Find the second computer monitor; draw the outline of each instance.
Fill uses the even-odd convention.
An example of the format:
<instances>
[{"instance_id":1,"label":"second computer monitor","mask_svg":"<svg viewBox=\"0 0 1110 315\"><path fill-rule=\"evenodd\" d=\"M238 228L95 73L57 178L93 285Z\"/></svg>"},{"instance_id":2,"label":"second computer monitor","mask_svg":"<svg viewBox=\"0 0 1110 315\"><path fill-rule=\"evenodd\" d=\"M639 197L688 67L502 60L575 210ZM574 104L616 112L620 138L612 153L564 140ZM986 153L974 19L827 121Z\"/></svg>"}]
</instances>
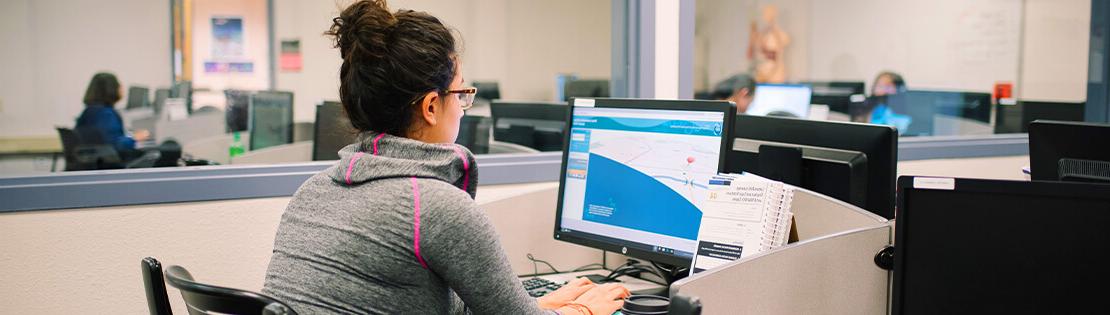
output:
<instances>
[{"instance_id":1,"label":"second computer monitor","mask_svg":"<svg viewBox=\"0 0 1110 315\"><path fill-rule=\"evenodd\" d=\"M131 86L128 90L127 102L126 109L135 109L148 107L150 104L150 97L149 88L142 86Z\"/></svg>"},{"instance_id":2,"label":"second computer monitor","mask_svg":"<svg viewBox=\"0 0 1110 315\"><path fill-rule=\"evenodd\" d=\"M493 101L490 106L491 115L493 119L493 139L497 141L512 143L533 148L540 151L557 151L562 150L564 129L567 121L567 107L566 103L518 102Z\"/></svg>"},{"instance_id":3,"label":"second computer monitor","mask_svg":"<svg viewBox=\"0 0 1110 315\"><path fill-rule=\"evenodd\" d=\"M332 101L325 101L316 106L316 116L314 126L314 134L312 159L315 161L328 160L339 160L338 152L344 147L356 142L358 133L351 124L347 116L341 103Z\"/></svg>"},{"instance_id":4,"label":"second computer monitor","mask_svg":"<svg viewBox=\"0 0 1110 315\"><path fill-rule=\"evenodd\" d=\"M1030 174L1033 180L1055 181L1060 180L1071 181L1110 182L1110 145L1110 125L1093 123L1054 121L1035 121L1029 127Z\"/></svg>"},{"instance_id":5,"label":"second computer monitor","mask_svg":"<svg viewBox=\"0 0 1110 315\"><path fill-rule=\"evenodd\" d=\"M745 114L752 115L803 118L808 117L812 94L811 86L799 84L757 84L754 97Z\"/></svg>"},{"instance_id":6,"label":"second computer monitor","mask_svg":"<svg viewBox=\"0 0 1110 315\"><path fill-rule=\"evenodd\" d=\"M250 95L250 151L278 145L293 143L293 96L292 92L270 91L260 91Z\"/></svg>"},{"instance_id":7,"label":"second computer monitor","mask_svg":"<svg viewBox=\"0 0 1110 315\"><path fill-rule=\"evenodd\" d=\"M866 124L743 115L735 117L732 136L732 150L726 153L726 171L733 173L749 172L805 188L852 204L889 219L894 217L894 188L897 158L897 132L893 127Z\"/></svg>"},{"instance_id":8,"label":"second computer monitor","mask_svg":"<svg viewBox=\"0 0 1110 315\"><path fill-rule=\"evenodd\" d=\"M699 208L708 193L707 186L710 179L718 173L727 144L724 140L736 111L732 104L720 101L671 101L661 100L575 99L571 108L572 119L568 124L567 143L564 150L554 237L560 240L668 264L688 266L693 256L702 213Z\"/></svg>"}]
</instances>

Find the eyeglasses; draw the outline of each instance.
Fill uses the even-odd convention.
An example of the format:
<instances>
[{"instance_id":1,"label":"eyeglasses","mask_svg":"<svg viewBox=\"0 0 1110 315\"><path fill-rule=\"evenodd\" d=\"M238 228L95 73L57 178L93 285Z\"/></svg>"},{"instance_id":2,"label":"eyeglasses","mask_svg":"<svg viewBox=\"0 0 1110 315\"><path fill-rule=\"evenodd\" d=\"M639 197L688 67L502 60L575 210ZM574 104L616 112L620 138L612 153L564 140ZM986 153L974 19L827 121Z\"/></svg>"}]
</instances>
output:
<instances>
[{"instance_id":1,"label":"eyeglasses","mask_svg":"<svg viewBox=\"0 0 1110 315\"><path fill-rule=\"evenodd\" d=\"M467 110L473 107L473 103L477 92L477 88L473 87L459 89L453 90L449 90L445 93L450 94L458 94L458 98L461 104L460 107L463 110Z\"/></svg>"}]
</instances>

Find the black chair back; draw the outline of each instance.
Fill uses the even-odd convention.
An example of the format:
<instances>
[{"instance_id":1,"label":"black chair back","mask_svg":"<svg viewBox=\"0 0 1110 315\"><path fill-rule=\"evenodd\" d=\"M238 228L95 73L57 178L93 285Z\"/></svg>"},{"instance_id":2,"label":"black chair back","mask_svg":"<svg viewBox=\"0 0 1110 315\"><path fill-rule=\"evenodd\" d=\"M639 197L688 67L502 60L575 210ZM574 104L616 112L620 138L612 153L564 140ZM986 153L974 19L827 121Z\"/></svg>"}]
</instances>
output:
<instances>
[{"instance_id":1,"label":"black chair back","mask_svg":"<svg viewBox=\"0 0 1110 315\"><path fill-rule=\"evenodd\" d=\"M72 129L57 127L56 129L59 135L62 144L65 163L65 171L73 171L79 169L77 159L76 149L79 144L80 146L80 141L76 133Z\"/></svg>"},{"instance_id":2,"label":"black chair back","mask_svg":"<svg viewBox=\"0 0 1110 315\"><path fill-rule=\"evenodd\" d=\"M146 257L141 262L142 273L149 310L151 315L172 315L165 283L160 262L156 259L152 257Z\"/></svg>"},{"instance_id":3,"label":"black chair back","mask_svg":"<svg viewBox=\"0 0 1110 315\"><path fill-rule=\"evenodd\" d=\"M279 301L261 294L243 290L221 287L196 282L187 270L179 266L169 266L165 272L166 280L172 286L179 289L191 315L203 315L211 313L250 315L278 314L291 315L296 314L291 308Z\"/></svg>"}]
</instances>

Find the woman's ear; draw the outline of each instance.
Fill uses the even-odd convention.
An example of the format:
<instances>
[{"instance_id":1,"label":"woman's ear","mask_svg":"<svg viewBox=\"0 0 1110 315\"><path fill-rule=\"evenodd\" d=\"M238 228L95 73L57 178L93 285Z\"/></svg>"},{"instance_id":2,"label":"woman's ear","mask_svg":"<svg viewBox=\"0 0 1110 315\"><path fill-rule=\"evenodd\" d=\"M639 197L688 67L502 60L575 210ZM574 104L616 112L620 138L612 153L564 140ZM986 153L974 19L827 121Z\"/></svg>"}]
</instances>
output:
<instances>
[{"instance_id":1,"label":"woman's ear","mask_svg":"<svg viewBox=\"0 0 1110 315\"><path fill-rule=\"evenodd\" d=\"M420 104L419 115L429 126L434 126L437 124L436 115L438 110L437 105L440 99L439 93L433 91L426 94L419 103Z\"/></svg>"}]
</instances>

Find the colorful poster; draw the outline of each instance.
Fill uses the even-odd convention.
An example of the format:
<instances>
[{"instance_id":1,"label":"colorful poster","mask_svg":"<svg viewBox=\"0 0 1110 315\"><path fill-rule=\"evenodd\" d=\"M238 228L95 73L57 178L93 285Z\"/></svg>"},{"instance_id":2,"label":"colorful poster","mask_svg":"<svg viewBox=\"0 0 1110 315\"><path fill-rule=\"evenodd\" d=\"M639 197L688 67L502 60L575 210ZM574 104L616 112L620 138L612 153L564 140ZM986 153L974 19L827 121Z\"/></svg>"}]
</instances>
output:
<instances>
[{"instance_id":1,"label":"colorful poster","mask_svg":"<svg viewBox=\"0 0 1110 315\"><path fill-rule=\"evenodd\" d=\"M212 29L212 33L211 58L218 60L236 58L241 58L245 56L244 47L243 21L241 17L214 17L211 19Z\"/></svg>"}]
</instances>

